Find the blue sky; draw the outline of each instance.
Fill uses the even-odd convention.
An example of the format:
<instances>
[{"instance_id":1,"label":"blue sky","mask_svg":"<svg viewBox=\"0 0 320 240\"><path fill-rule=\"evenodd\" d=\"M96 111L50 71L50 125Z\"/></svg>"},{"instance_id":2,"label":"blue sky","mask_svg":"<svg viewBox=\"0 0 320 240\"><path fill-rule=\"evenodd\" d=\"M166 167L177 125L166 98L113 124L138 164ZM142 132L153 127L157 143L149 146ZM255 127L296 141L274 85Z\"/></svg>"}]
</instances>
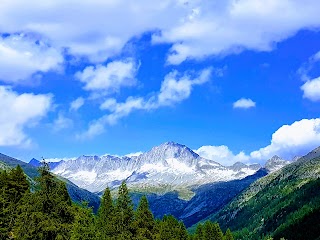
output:
<instances>
[{"instance_id":1,"label":"blue sky","mask_svg":"<svg viewBox=\"0 0 320 240\"><path fill-rule=\"evenodd\" d=\"M101 1L45 1L35 0L27 2L14 0L6 2L0 10L0 152L28 161L33 157L58 158L69 158L87 154L112 154L123 155L147 150L166 141L173 141L187 145L201 155L227 165L238 161L247 162L262 162L276 154L287 159L303 154L320 145L320 69L320 21L318 17L319 1L282 1L270 0L262 2L257 0L199 1L166 0L157 6L148 0L128 1L117 0Z\"/></svg>"}]
</instances>

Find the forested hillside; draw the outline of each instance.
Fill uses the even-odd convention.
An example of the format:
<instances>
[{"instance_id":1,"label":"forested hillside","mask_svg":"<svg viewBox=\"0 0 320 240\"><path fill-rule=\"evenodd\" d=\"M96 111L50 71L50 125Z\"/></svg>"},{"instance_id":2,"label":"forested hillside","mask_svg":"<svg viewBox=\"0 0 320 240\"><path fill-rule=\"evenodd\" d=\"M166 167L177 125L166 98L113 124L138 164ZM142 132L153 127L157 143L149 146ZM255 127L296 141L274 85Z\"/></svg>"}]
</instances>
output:
<instances>
[{"instance_id":1,"label":"forested hillside","mask_svg":"<svg viewBox=\"0 0 320 240\"><path fill-rule=\"evenodd\" d=\"M0 213L0 239L31 239L29 240L42 239L50 240L59 239L80 239L84 240L89 239L161 239L165 240L170 239L199 239L204 240L215 239L219 240L232 239L232 235L230 231L223 234L218 224L206 222L202 230L194 235L189 235L183 223L178 221L172 216L166 216L159 220L155 220L152 213L149 208L148 202L145 196L141 197L139 205L135 210L125 182L123 182L119 188L118 195L116 200L112 200L110 190L106 189L102 198L100 206L97 214L93 213L92 208L88 207L86 203L78 204L72 202L67 190L65 183L54 177L49 171L48 165L44 164L39 170L40 176L36 178L37 188L34 192L30 192L30 185L20 165L13 169L0 171L0 207L2 211Z\"/></svg>"},{"instance_id":2,"label":"forested hillside","mask_svg":"<svg viewBox=\"0 0 320 240\"><path fill-rule=\"evenodd\" d=\"M228 227L233 231L237 231L235 234L238 239L258 239L268 235L272 236L276 239L283 237L286 239L303 240L307 240L318 239L320 235L320 220L319 216L320 212L320 148L318 148L291 164L272 174L260 179L254 183L246 190L236 198L221 211L217 214L210 217L210 220L217 221L221 224L222 230Z\"/></svg>"}]
</instances>

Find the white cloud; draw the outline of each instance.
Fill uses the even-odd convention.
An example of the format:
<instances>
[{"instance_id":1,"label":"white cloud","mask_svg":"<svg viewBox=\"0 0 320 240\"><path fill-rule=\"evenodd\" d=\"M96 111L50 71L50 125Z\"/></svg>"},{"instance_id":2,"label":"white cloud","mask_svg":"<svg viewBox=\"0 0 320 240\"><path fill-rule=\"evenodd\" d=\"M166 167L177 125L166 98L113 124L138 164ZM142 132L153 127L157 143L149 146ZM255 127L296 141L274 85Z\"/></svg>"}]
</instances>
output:
<instances>
[{"instance_id":1,"label":"white cloud","mask_svg":"<svg viewBox=\"0 0 320 240\"><path fill-rule=\"evenodd\" d=\"M29 37L22 34L18 35L13 35L6 37L0 37L0 64L1 68L0 75L0 80L5 82L12 83L16 83L22 80L28 79L34 74L40 72L47 72L51 70L57 70L63 61L63 57L60 52L53 48L47 45L43 42L37 42L30 37Z\"/></svg>"},{"instance_id":2,"label":"white cloud","mask_svg":"<svg viewBox=\"0 0 320 240\"><path fill-rule=\"evenodd\" d=\"M58 116L58 118L54 120L52 127L53 127L53 131L57 132L65 129L71 128L73 126L73 122L72 119L66 118L68 117L62 116L64 115L60 113Z\"/></svg>"},{"instance_id":3,"label":"white cloud","mask_svg":"<svg viewBox=\"0 0 320 240\"><path fill-rule=\"evenodd\" d=\"M240 99L233 103L233 108L241 108L246 109L251 108L256 106L256 103L250 99L240 98L242 99Z\"/></svg>"},{"instance_id":4,"label":"white cloud","mask_svg":"<svg viewBox=\"0 0 320 240\"><path fill-rule=\"evenodd\" d=\"M39 38L45 38L50 40L50 45L58 49L65 48L74 56L84 56L95 62L101 62L112 56L119 54L127 42L133 37L139 36L143 33L156 30L158 34L153 37L153 41L173 44L167 61L172 64L178 64L187 59L199 59L211 55L222 55L239 52L244 49L251 49L259 51L268 51L274 48L274 44L294 35L300 29L317 29L320 24L318 13L320 6L319 0L298 1L294 0L281 1L277 0L260 1L256 0L227 0L223 1L213 0L195 0L189 1L165 0L157 3L147 0L126 1L122 0L67 1L59 0L51 1L33 0L32 3L19 0L12 0L1 3L0 14L0 31L9 33L24 32L32 33Z\"/></svg>"},{"instance_id":5,"label":"white cloud","mask_svg":"<svg viewBox=\"0 0 320 240\"><path fill-rule=\"evenodd\" d=\"M160 93L158 95L158 105L162 106L171 105L176 102L179 102L189 97L192 89L196 85L200 85L208 81L209 81L212 70L210 69L204 69L195 79L191 79L190 76L186 74L180 77L177 71L172 72L167 75L161 85Z\"/></svg>"},{"instance_id":6,"label":"white cloud","mask_svg":"<svg viewBox=\"0 0 320 240\"><path fill-rule=\"evenodd\" d=\"M251 158L256 159L268 159L274 155L278 155L286 159L291 159L295 156L300 156L307 153L314 148L320 146L320 117L315 119L305 119L297 121L290 125L285 125L279 128L272 136L271 143L267 146L256 151L254 151L250 154Z\"/></svg>"},{"instance_id":7,"label":"white cloud","mask_svg":"<svg viewBox=\"0 0 320 240\"><path fill-rule=\"evenodd\" d=\"M91 139L96 136L102 134L105 130L104 124L105 126L105 124L103 120L105 119L101 118L96 121L94 121L89 124L89 128L84 132L80 133L76 135L76 139L80 140L84 140Z\"/></svg>"},{"instance_id":8,"label":"white cloud","mask_svg":"<svg viewBox=\"0 0 320 240\"><path fill-rule=\"evenodd\" d=\"M1 86L0 87L0 146L26 146L31 144L31 139L27 136L25 132L25 128L33 126L41 119L46 116L47 112L49 111L52 104L52 99L51 95L37 95L29 93L25 93L20 95L9 88Z\"/></svg>"},{"instance_id":9,"label":"white cloud","mask_svg":"<svg viewBox=\"0 0 320 240\"><path fill-rule=\"evenodd\" d=\"M89 129L83 133L78 135L78 138L82 139L91 138L104 132L104 125L108 124L109 125L115 124L118 120L128 115L135 110L150 110L165 106L169 106L182 101L189 97L194 86L203 84L210 80L212 69L208 68L196 73L189 73L179 74L178 72L174 71L165 76L164 80L161 85L161 88L159 92L146 99L139 97L128 97L125 102L119 103L113 98L106 99L104 103L101 104L100 109L108 111L110 112L89 125Z\"/></svg>"},{"instance_id":10,"label":"white cloud","mask_svg":"<svg viewBox=\"0 0 320 240\"><path fill-rule=\"evenodd\" d=\"M61 160L64 161L74 160L78 158L76 157L65 157L61 158L45 158L45 161L48 162L60 162Z\"/></svg>"},{"instance_id":11,"label":"white cloud","mask_svg":"<svg viewBox=\"0 0 320 240\"><path fill-rule=\"evenodd\" d=\"M314 119L304 119L297 121L290 125L284 125L277 130L272 136L271 143L267 146L259 149L248 154L242 151L235 155L226 145L218 146L203 146L194 151L202 157L213 160L224 165L231 165L238 161L246 163L254 163L259 162L263 164L269 159L275 155L277 155L285 159L290 160L297 156L303 156L315 148L320 146L320 118Z\"/></svg>"},{"instance_id":12,"label":"white cloud","mask_svg":"<svg viewBox=\"0 0 320 240\"><path fill-rule=\"evenodd\" d=\"M81 97L78 98L71 102L70 107L70 111L76 111L84 105L85 101L85 99Z\"/></svg>"},{"instance_id":13,"label":"white cloud","mask_svg":"<svg viewBox=\"0 0 320 240\"><path fill-rule=\"evenodd\" d=\"M140 156L140 155L144 153L140 151L138 152L131 153L124 155L131 158L132 157Z\"/></svg>"},{"instance_id":14,"label":"white cloud","mask_svg":"<svg viewBox=\"0 0 320 240\"><path fill-rule=\"evenodd\" d=\"M319 51L311 57L313 61L319 61L320 59L320 51Z\"/></svg>"},{"instance_id":15,"label":"white cloud","mask_svg":"<svg viewBox=\"0 0 320 240\"><path fill-rule=\"evenodd\" d=\"M121 87L127 87L135 85L136 81L135 77L138 67L132 60L128 59L123 61L114 61L107 64L106 66L98 65L94 67L92 66L87 67L81 72L76 73L75 77L81 81L81 82L85 83L84 89L90 91L104 91L109 93L118 92Z\"/></svg>"},{"instance_id":16,"label":"white cloud","mask_svg":"<svg viewBox=\"0 0 320 240\"><path fill-rule=\"evenodd\" d=\"M310 80L309 80L301 86L302 91L304 92L303 97L311 100L312 101L320 101L320 77L317 77L317 78Z\"/></svg>"},{"instance_id":17,"label":"white cloud","mask_svg":"<svg viewBox=\"0 0 320 240\"><path fill-rule=\"evenodd\" d=\"M178 64L190 58L196 59L200 59L209 55L223 55L232 53L236 53L244 49L250 49L260 51L269 51L273 49L275 44L293 35L300 29L312 29L320 24L320 20L317 17L317 10L320 6L319 2L315 0L306 2L296 1L280 1L276 0L260 1L256 0L222 1L194 1L193 7L194 11L183 19L183 21L175 22L169 28L163 29L160 35L154 35L154 42L166 42L173 43L170 54L167 61L172 64ZM304 9L304 11L299 11L299 9Z\"/></svg>"},{"instance_id":18,"label":"white cloud","mask_svg":"<svg viewBox=\"0 0 320 240\"><path fill-rule=\"evenodd\" d=\"M228 166L233 164L236 162L248 162L250 158L243 152L241 152L236 155L235 156L231 150L227 147L227 146L224 145L220 146L203 146L198 149L194 151L202 157L208 159L213 160L225 166Z\"/></svg>"}]
</instances>

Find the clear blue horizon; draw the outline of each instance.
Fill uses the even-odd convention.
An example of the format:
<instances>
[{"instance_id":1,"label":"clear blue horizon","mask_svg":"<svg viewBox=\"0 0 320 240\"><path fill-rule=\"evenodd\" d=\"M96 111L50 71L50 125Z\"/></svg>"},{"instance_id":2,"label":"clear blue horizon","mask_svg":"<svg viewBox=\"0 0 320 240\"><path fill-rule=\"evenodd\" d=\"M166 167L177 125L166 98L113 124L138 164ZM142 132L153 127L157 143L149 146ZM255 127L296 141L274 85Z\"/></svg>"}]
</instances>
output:
<instances>
[{"instance_id":1,"label":"clear blue horizon","mask_svg":"<svg viewBox=\"0 0 320 240\"><path fill-rule=\"evenodd\" d=\"M0 13L0 152L25 161L35 158L68 158L82 155L125 154L147 151L163 142L172 141L186 145L202 156L224 164L231 164L237 161L247 163L264 161L274 155L289 159L306 153L320 145L320 39L318 11L320 4L317 0L308 3L268 1L262 5L256 1L166 1L156 7L148 1L137 1L127 5L121 1L97 1L93 2L87 1L74 5L67 1L56 1L49 5L36 0L32 4L13 0L3 6Z\"/></svg>"}]
</instances>

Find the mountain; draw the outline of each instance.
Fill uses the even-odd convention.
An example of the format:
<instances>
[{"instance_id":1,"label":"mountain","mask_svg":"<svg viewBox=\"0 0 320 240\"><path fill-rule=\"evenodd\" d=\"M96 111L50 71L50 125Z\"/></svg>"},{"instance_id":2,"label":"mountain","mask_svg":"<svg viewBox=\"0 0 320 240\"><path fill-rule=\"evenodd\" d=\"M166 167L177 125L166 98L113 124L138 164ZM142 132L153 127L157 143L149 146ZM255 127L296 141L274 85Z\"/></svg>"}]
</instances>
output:
<instances>
[{"instance_id":1,"label":"mountain","mask_svg":"<svg viewBox=\"0 0 320 240\"><path fill-rule=\"evenodd\" d=\"M31 165L35 167L39 167L41 166L41 162L38 160L34 158L33 158L29 161L29 165ZM48 162L50 170L52 170L57 167L57 166L63 162L63 160L62 160L58 162Z\"/></svg>"},{"instance_id":2,"label":"mountain","mask_svg":"<svg viewBox=\"0 0 320 240\"><path fill-rule=\"evenodd\" d=\"M276 155L274 156L266 162L265 167L269 172L273 172L278 170L291 163L290 162L290 161L285 160Z\"/></svg>"},{"instance_id":3,"label":"mountain","mask_svg":"<svg viewBox=\"0 0 320 240\"><path fill-rule=\"evenodd\" d=\"M233 231L238 231L238 239L259 239L263 235L271 234L276 240L283 236L286 239L317 239L320 235L320 221L319 217L320 211L320 146L306 155L278 170L256 181L234 199L221 210L207 218L213 221L218 221L224 229L229 228ZM275 158L275 162L279 161Z\"/></svg>"},{"instance_id":4,"label":"mountain","mask_svg":"<svg viewBox=\"0 0 320 240\"><path fill-rule=\"evenodd\" d=\"M144 153L139 156L129 157L120 157L108 155L100 157L96 156L82 156L76 159L63 162L53 169L54 173L66 178L73 182L79 186L93 192L98 192L102 191L107 187L115 187L119 185L121 181L126 180L129 187L133 190L163 194L168 192L177 191L182 199L190 199L195 193L190 189L206 184L236 180L241 179L253 174L260 168L256 165L249 166L238 163L230 167L223 166L212 160L204 159L187 147L177 143L171 142L167 142L158 146L154 147L149 151Z\"/></svg>"},{"instance_id":5,"label":"mountain","mask_svg":"<svg viewBox=\"0 0 320 240\"><path fill-rule=\"evenodd\" d=\"M97 210L100 204L100 198L96 195L84 189L82 189L77 186L73 183L66 179L62 177L58 176L60 180L65 182L66 184L67 189L72 200L75 202L81 203L83 201L88 201L89 205L89 206L93 207L95 211ZM18 165L20 165L24 171L30 182L31 180L33 185L34 183L33 179L39 175L37 168L29 164L11 157L5 155L0 153L0 168L1 170L3 165L7 170L15 167Z\"/></svg>"}]
</instances>

